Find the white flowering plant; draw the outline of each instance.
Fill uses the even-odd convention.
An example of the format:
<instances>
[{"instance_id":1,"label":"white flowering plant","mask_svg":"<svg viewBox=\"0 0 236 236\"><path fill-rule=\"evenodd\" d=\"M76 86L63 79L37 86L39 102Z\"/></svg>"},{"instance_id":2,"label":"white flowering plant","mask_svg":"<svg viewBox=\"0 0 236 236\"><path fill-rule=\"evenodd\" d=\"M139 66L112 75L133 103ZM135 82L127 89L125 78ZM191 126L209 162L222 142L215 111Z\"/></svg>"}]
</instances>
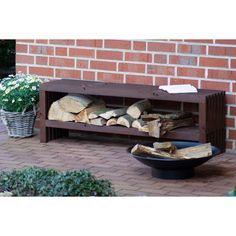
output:
<instances>
[{"instance_id":1,"label":"white flowering plant","mask_svg":"<svg viewBox=\"0 0 236 236\"><path fill-rule=\"evenodd\" d=\"M15 75L10 75L6 78L3 79L0 84L0 109L9 112L24 112L28 111L33 110L36 105L38 104L39 100L39 86L42 81L36 75L32 75L28 74L19 73Z\"/></svg>"}]
</instances>

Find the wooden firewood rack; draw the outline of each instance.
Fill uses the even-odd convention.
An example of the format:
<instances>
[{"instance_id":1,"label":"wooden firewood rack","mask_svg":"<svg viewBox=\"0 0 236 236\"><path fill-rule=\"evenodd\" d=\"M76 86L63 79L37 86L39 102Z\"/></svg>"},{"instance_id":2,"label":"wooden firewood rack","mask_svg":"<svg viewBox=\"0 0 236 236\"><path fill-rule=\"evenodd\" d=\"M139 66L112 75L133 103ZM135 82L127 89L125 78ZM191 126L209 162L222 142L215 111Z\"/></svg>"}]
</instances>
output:
<instances>
[{"instance_id":1,"label":"wooden firewood rack","mask_svg":"<svg viewBox=\"0 0 236 236\"><path fill-rule=\"evenodd\" d=\"M100 96L106 98L109 103L115 101L113 105L117 105L117 100L121 101L121 105L127 105L126 102L133 99L139 100L142 99L148 99L152 102L158 101L159 103L178 102L182 104L185 103L197 105L197 126L180 128L170 131L161 138L163 139L197 141L204 143L207 142L211 142L215 146L221 149L221 153L225 151L225 91L207 90L199 89L198 93L170 94L161 90L154 86L144 85L108 83L88 81L64 79L62 80L57 80L41 84L40 87L40 141L44 143L54 139L69 135L69 130L105 133L144 137L148 137L148 133L141 132L134 128L129 128L118 126L98 126L80 123L55 121L46 119L50 106L53 102L70 93L75 93Z\"/></svg>"}]
</instances>

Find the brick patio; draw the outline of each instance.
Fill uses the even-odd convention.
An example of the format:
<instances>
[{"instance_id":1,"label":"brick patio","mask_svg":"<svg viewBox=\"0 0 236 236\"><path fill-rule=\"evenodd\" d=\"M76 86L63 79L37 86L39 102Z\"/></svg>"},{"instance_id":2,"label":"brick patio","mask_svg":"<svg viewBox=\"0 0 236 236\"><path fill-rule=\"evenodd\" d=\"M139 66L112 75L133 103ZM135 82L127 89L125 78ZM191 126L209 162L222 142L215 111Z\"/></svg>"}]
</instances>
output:
<instances>
[{"instance_id":1,"label":"brick patio","mask_svg":"<svg viewBox=\"0 0 236 236\"><path fill-rule=\"evenodd\" d=\"M76 137L55 140L45 144L40 143L37 130L35 136L31 138L21 139L13 139L8 137L2 124L0 124L0 170L6 170L28 166L37 166L53 168L58 170L89 169L96 177L108 179L113 183L113 186L119 196L225 196L228 191L236 184L236 157L232 154L224 154L214 158L196 169L196 173L195 177L185 180L163 180L151 177L150 168L142 164L130 157L126 150L129 145L122 142L105 142L101 140L94 141Z\"/></svg>"}]
</instances>

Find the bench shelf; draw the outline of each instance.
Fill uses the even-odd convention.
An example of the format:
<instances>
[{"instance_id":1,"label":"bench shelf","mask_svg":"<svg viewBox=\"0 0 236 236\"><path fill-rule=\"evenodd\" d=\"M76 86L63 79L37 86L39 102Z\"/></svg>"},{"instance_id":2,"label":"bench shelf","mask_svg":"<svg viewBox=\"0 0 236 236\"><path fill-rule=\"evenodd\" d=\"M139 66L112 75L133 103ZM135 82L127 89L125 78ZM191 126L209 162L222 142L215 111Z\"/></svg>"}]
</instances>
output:
<instances>
[{"instance_id":1,"label":"bench shelf","mask_svg":"<svg viewBox=\"0 0 236 236\"><path fill-rule=\"evenodd\" d=\"M161 90L154 86L146 85L121 84L113 83L107 83L88 81L63 79L41 84L40 89L40 142L47 142L53 139L68 135L69 130L86 131L90 132L107 133L145 137L149 137L147 133L141 132L134 128L129 128L118 126L97 126L79 123L47 120L48 111L52 103L65 95L69 93L74 93L92 95L107 97L110 102L114 98L141 99L149 99L154 102L158 101L161 103L173 102L197 104L198 109L197 116L198 125L191 127L178 128L169 132L161 138L164 139L184 140L204 142L210 141L214 145L220 148L222 152L225 151L225 91L207 90L198 90L198 94L169 94Z\"/></svg>"}]
</instances>

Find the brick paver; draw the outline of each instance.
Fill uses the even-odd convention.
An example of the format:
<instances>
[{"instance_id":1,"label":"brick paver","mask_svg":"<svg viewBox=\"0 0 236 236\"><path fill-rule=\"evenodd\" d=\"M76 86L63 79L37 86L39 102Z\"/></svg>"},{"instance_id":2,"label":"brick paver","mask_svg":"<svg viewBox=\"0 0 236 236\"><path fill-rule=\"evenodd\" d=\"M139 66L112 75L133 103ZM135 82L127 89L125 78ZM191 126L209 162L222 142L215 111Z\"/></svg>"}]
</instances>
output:
<instances>
[{"instance_id":1,"label":"brick paver","mask_svg":"<svg viewBox=\"0 0 236 236\"><path fill-rule=\"evenodd\" d=\"M37 166L53 168L60 170L89 169L96 177L108 179L112 182L118 196L225 196L230 189L236 185L236 156L232 154L223 154L216 157L199 167L195 169L196 174L194 178L183 180L164 180L151 177L151 169L131 157L126 151L129 144L113 142L95 141L76 137L55 140L45 144L40 143L38 134L31 138L19 139L8 138L6 132L0 123L0 170L9 170L15 168L21 168L27 166Z\"/></svg>"}]
</instances>

